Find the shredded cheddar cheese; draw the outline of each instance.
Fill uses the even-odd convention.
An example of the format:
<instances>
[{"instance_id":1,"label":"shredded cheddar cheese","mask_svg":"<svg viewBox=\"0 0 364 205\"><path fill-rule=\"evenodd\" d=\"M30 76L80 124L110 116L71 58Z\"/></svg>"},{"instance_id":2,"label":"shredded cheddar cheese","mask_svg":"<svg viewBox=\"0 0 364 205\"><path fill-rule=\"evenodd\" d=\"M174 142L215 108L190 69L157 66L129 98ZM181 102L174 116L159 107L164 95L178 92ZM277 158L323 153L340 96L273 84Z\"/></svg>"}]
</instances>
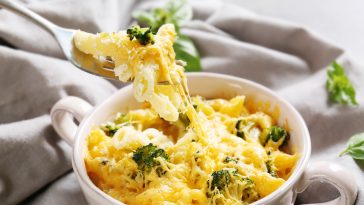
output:
<instances>
[{"instance_id":1,"label":"shredded cheddar cheese","mask_svg":"<svg viewBox=\"0 0 364 205\"><path fill-rule=\"evenodd\" d=\"M114 121L93 129L87 139L85 163L88 174L93 183L106 193L124 203L132 205L153 204L194 204L199 205L210 204L214 205L225 204L249 204L268 195L280 187L289 177L294 168L299 156L281 151L280 147L284 146L289 138L288 132L274 124L272 117L262 112L251 113L244 103L245 96L237 96L229 100L221 99L205 99L199 96L190 97L187 87L187 82L182 66L176 64L173 43L176 36L173 25L167 25L161 27L154 37L154 44L142 45L136 40L130 40L126 32L91 34L80 31L74 35L74 43L79 50L96 58L109 57L115 62L115 73L122 82L133 80L134 95L138 101L150 103L150 107L142 108L118 114Z\"/></svg>"}]
</instances>

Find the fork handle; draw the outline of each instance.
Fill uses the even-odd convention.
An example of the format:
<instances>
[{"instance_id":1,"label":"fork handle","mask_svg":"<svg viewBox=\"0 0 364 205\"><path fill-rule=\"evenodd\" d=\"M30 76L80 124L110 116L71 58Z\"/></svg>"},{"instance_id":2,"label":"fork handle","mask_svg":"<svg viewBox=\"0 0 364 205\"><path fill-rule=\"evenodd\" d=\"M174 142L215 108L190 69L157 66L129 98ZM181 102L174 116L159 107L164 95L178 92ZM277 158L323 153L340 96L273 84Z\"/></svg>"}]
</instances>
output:
<instances>
[{"instance_id":1,"label":"fork handle","mask_svg":"<svg viewBox=\"0 0 364 205\"><path fill-rule=\"evenodd\" d=\"M33 22L47 30L50 33L54 36L55 34L54 30L59 27L41 16L22 5L18 3L17 3L13 0L0 0L0 7L2 7L9 10L14 12L15 13L33 21Z\"/></svg>"}]
</instances>

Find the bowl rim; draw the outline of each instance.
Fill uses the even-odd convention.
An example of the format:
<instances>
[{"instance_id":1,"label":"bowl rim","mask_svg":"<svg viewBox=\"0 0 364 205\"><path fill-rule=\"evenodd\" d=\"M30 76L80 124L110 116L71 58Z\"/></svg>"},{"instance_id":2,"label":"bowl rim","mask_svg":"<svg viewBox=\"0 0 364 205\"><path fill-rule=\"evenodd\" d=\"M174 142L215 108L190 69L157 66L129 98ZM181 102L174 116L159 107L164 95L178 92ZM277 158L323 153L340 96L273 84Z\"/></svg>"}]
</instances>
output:
<instances>
[{"instance_id":1,"label":"bowl rim","mask_svg":"<svg viewBox=\"0 0 364 205\"><path fill-rule=\"evenodd\" d=\"M299 112L286 100L270 89L260 84L253 81L242 78L224 74L202 72L197 73L186 73L187 79L203 77L223 79L230 81L239 82L243 84L249 84L254 87L268 93L278 100L292 112L298 120L297 122L303 130L303 149L299 161L290 177L277 190L255 202L251 203L251 205L264 205L282 196L290 191L302 175L308 163L311 153L311 144L310 135L306 124ZM88 113L80 123L75 136L75 140L73 146L72 163L73 169L85 193L85 189L86 187L89 194L91 192L116 205L125 205L125 203L121 202L107 194L100 189L91 181L82 165L84 162L80 148L81 141L85 138L79 136L80 134L92 118L94 113L110 101L115 100L120 93L125 92L129 89L132 89L132 85L130 84L123 87L111 95L98 105L94 107L90 113Z\"/></svg>"}]
</instances>

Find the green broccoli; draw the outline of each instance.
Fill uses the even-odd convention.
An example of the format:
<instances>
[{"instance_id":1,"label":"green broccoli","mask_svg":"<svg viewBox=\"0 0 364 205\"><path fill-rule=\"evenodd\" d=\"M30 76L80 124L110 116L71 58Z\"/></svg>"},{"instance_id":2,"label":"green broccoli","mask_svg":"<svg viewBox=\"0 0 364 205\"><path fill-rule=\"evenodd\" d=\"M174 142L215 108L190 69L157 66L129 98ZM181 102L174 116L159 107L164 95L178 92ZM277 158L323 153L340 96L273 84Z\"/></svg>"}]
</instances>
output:
<instances>
[{"instance_id":1,"label":"green broccoli","mask_svg":"<svg viewBox=\"0 0 364 205\"><path fill-rule=\"evenodd\" d=\"M224 159L223 163L224 161L224 163L235 162L233 163L238 163L239 158L236 158L228 156Z\"/></svg>"},{"instance_id":2,"label":"green broccoli","mask_svg":"<svg viewBox=\"0 0 364 205\"><path fill-rule=\"evenodd\" d=\"M150 44L154 44L154 35L151 29L152 28L141 28L140 26L136 25L135 25L128 29L127 28L127 33L130 40L133 40L134 38L139 41L140 44L145 46L146 45Z\"/></svg>"},{"instance_id":3,"label":"green broccoli","mask_svg":"<svg viewBox=\"0 0 364 205\"><path fill-rule=\"evenodd\" d=\"M290 137L287 131L282 128L278 126L272 126L269 130L266 135L261 138L260 141L264 147L267 143L271 142L274 144L278 144L279 148L280 147L286 144L288 141Z\"/></svg>"},{"instance_id":4,"label":"green broccoli","mask_svg":"<svg viewBox=\"0 0 364 205\"><path fill-rule=\"evenodd\" d=\"M127 114L123 113L119 113L121 112L117 113L116 118L115 116L114 123L117 124L121 124L125 125L130 124L130 119L128 118L130 118Z\"/></svg>"},{"instance_id":5,"label":"green broccoli","mask_svg":"<svg viewBox=\"0 0 364 205\"><path fill-rule=\"evenodd\" d=\"M247 177L243 177L242 180L242 181L245 186L245 187L242 194L241 201L251 203L259 199L260 197L259 193L256 191L255 187L255 183L251 179Z\"/></svg>"},{"instance_id":6,"label":"green broccoli","mask_svg":"<svg viewBox=\"0 0 364 205\"><path fill-rule=\"evenodd\" d=\"M234 171L224 169L222 170L216 171L211 174L212 178L210 189L212 191L216 189L217 188L222 194L224 191L226 186L227 188L232 180L232 174L233 176L236 172L236 170Z\"/></svg>"},{"instance_id":7,"label":"green broccoli","mask_svg":"<svg viewBox=\"0 0 364 205\"><path fill-rule=\"evenodd\" d=\"M277 169L274 165L271 159L269 159L266 161L266 165L267 171L270 175L274 177L278 177L277 173Z\"/></svg>"},{"instance_id":8,"label":"green broccoli","mask_svg":"<svg viewBox=\"0 0 364 205\"><path fill-rule=\"evenodd\" d=\"M160 162L157 161L156 158L160 157L167 161L169 161L169 157L167 153L162 149L157 148L157 146L156 146L151 143L150 144L138 148L133 154L133 155L132 159L137 163L138 167L138 169L144 173L149 173L152 169L152 168L156 167L156 171L158 175L159 177L167 172L161 168L163 167L160 167Z\"/></svg>"},{"instance_id":9,"label":"green broccoli","mask_svg":"<svg viewBox=\"0 0 364 205\"><path fill-rule=\"evenodd\" d=\"M104 131L107 136L112 137L113 137L118 130L119 129L123 126L120 124L116 124L112 122L109 122L103 125L101 125L101 129Z\"/></svg>"},{"instance_id":10,"label":"green broccoli","mask_svg":"<svg viewBox=\"0 0 364 205\"><path fill-rule=\"evenodd\" d=\"M235 127L236 131L236 135L241 138L245 140L245 135L243 131L244 130L242 130L246 123L244 123L246 122L242 120L238 120L236 123Z\"/></svg>"},{"instance_id":11,"label":"green broccoli","mask_svg":"<svg viewBox=\"0 0 364 205\"><path fill-rule=\"evenodd\" d=\"M184 127L188 127L190 124L190 120L187 115L188 114L182 113L179 114L179 120L186 126Z\"/></svg>"},{"instance_id":12,"label":"green broccoli","mask_svg":"<svg viewBox=\"0 0 364 205\"><path fill-rule=\"evenodd\" d=\"M105 124L101 125L101 129L104 131L107 136L112 137L113 137L118 130L122 127L126 125L129 125L130 123L129 117L126 115L128 114L118 113L113 122L109 122Z\"/></svg>"},{"instance_id":13,"label":"green broccoli","mask_svg":"<svg viewBox=\"0 0 364 205\"><path fill-rule=\"evenodd\" d=\"M208 180L208 187L207 196L212 199L213 197L221 194L225 197L233 197L233 199L241 201L250 203L259 199L259 195L255 189L255 183L249 177L242 176L238 173L236 169L225 169L216 171L211 174L211 184ZM219 203L224 204L224 200L223 202L221 198ZM225 194L225 191L229 191L229 193Z\"/></svg>"},{"instance_id":14,"label":"green broccoli","mask_svg":"<svg viewBox=\"0 0 364 205\"><path fill-rule=\"evenodd\" d=\"M197 111L198 107L198 105L194 104L192 104L194 109Z\"/></svg>"}]
</instances>

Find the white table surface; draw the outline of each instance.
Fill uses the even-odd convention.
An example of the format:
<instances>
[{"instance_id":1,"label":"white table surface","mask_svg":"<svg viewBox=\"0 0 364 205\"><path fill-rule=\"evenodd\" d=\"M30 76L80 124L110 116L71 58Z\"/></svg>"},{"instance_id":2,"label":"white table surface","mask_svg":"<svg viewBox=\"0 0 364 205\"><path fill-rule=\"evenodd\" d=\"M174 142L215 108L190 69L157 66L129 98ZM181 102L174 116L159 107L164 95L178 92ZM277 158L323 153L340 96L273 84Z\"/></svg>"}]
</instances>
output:
<instances>
[{"instance_id":1,"label":"white table surface","mask_svg":"<svg viewBox=\"0 0 364 205\"><path fill-rule=\"evenodd\" d=\"M297 23L313 30L323 36L328 40L343 48L357 61L363 64L364 62L364 0L225 0L227 1L242 6L259 14L278 18Z\"/></svg>"}]
</instances>

